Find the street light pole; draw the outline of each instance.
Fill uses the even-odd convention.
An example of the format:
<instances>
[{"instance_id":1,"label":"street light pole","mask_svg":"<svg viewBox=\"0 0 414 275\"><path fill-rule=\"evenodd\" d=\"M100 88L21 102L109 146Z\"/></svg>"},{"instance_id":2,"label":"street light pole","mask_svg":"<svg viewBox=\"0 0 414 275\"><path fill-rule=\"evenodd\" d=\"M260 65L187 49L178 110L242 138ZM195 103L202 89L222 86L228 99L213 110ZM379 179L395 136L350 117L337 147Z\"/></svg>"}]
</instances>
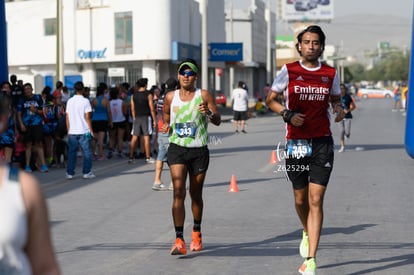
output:
<instances>
[{"instance_id":1,"label":"street light pole","mask_svg":"<svg viewBox=\"0 0 414 275\"><path fill-rule=\"evenodd\" d=\"M202 76L202 81L201 88L204 89L208 89L208 64L207 53L208 49L207 44L207 0L201 0L200 2L201 6L202 20L202 46L201 44L202 58L201 62L202 70L201 68Z\"/></svg>"}]
</instances>

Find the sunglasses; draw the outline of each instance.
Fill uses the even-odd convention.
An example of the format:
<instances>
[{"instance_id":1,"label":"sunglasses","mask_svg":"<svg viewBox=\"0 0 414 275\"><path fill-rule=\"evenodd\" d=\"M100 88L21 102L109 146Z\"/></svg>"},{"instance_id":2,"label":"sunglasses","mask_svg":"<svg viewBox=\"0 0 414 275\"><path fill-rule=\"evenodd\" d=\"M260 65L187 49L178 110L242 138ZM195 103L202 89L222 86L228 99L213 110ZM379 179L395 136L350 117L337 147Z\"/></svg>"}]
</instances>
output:
<instances>
[{"instance_id":1,"label":"sunglasses","mask_svg":"<svg viewBox=\"0 0 414 275\"><path fill-rule=\"evenodd\" d=\"M190 70L188 71L181 70L179 73L181 75L186 77L195 76L196 74L195 72Z\"/></svg>"}]
</instances>

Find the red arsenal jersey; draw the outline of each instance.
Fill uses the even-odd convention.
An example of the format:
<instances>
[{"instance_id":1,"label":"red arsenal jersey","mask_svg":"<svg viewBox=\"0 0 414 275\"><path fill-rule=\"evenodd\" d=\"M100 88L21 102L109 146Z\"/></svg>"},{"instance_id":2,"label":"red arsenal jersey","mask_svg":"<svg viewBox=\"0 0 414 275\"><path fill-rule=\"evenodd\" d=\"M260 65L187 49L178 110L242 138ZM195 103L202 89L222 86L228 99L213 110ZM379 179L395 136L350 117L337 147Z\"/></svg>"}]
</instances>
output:
<instances>
[{"instance_id":1,"label":"red arsenal jersey","mask_svg":"<svg viewBox=\"0 0 414 275\"><path fill-rule=\"evenodd\" d=\"M304 114L306 115L304 124L299 128L287 123L287 139L307 139L332 135L330 128L329 106L330 100L330 95L340 95L339 82L336 69L326 64L322 64L316 68L306 68L298 61L287 64L283 67L281 72L276 78L272 86L272 90L279 92L285 91L286 99L286 105L287 109Z\"/></svg>"}]
</instances>

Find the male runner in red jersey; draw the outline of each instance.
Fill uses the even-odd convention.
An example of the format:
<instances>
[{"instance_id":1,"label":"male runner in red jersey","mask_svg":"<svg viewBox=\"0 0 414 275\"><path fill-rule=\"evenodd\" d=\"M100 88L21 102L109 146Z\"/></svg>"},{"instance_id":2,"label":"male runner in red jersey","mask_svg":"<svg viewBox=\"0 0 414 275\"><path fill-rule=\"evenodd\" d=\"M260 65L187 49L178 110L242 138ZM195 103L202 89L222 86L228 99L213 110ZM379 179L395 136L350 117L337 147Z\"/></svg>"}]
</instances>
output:
<instances>
[{"instance_id":1,"label":"male runner in red jersey","mask_svg":"<svg viewBox=\"0 0 414 275\"><path fill-rule=\"evenodd\" d=\"M300 61L295 62L284 65L272 84L271 92L267 98L266 103L269 108L282 116L286 124L286 148L287 152L286 165L286 170L293 187L296 211L303 226L302 240L300 246L300 254L305 260L299 269L300 274L311 275L315 274L316 265L315 258L319 242L323 218L323 200L332 169L334 156L333 141L330 125L329 105L332 104L333 112L338 114L334 121L338 122L343 119L344 113L340 101L340 81L336 69L320 62L319 58L323 53L325 45L325 35L319 26L311 25L298 34L296 47L301 57ZM284 93L286 106L281 105L276 99L279 93Z\"/></svg>"}]
</instances>

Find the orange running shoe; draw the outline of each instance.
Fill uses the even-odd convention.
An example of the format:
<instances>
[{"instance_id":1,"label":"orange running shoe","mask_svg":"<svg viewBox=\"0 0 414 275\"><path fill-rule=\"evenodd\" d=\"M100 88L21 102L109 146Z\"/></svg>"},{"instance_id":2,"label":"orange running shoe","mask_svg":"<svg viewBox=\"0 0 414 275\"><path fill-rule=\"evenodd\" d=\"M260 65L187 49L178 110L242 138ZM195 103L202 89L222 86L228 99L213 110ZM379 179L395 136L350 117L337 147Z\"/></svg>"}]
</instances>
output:
<instances>
[{"instance_id":1,"label":"orange running shoe","mask_svg":"<svg viewBox=\"0 0 414 275\"><path fill-rule=\"evenodd\" d=\"M170 251L171 255L186 255L187 251L186 249L186 245L183 239L180 238L176 238L175 243L172 247Z\"/></svg>"},{"instance_id":2,"label":"orange running shoe","mask_svg":"<svg viewBox=\"0 0 414 275\"><path fill-rule=\"evenodd\" d=\"M192 240L190 244L190 251L201 251L202 249L202 237L201 232L198 232L192 231Z\"/></svg>"}]
</instances>

